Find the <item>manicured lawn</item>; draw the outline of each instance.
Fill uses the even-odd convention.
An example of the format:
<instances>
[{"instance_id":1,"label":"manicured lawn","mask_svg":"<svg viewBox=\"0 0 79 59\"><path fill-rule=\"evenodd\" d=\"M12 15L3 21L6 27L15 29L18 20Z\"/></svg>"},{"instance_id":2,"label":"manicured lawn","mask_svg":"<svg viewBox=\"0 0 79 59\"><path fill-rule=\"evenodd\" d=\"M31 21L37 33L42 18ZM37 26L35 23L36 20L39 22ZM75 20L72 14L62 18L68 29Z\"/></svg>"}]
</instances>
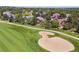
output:
<instances>
[{"instance_id":1,"label":"manicured lawn","mask_svg":"<svg viewBox=\"0 0 79 59\"><path fill-rule=\"evenodd\" d=\"M20 52L25 51L31 52L29 51L36 51L34 52L39 51L39 52L42 51L47 51L45 50L40 47L39 47L38 43L39 37L40 37L38 33L39 31L25 28L17 26L5 24L4 23L0 23L0 51L22 51Z\"/></svg>"},{"instance_id":2,"label":"manicured lawn","mask_svg":"<svg viewBox=\"0 0 79 59\"><path fill-rule=\"evenodd\" d=\"M16 52L20 51L18 52L45 52L46 50L42 48L38 45L38 41L40 37L39 33L38 35L39 30L30 29L19 26L12 25L3 23L0 23L0 49L1 53L2 51L6 52L4 51L8 52L9 51ZM61 37L69 41L74 44L75 48L74 52L75 51L79 51L79 41L77 40L71 39L73 38L66 37L63 35L62 35L55 33L57 37L58 36ZM51 35L50 37L52 37Z\"/></svg>"}]
</instances>

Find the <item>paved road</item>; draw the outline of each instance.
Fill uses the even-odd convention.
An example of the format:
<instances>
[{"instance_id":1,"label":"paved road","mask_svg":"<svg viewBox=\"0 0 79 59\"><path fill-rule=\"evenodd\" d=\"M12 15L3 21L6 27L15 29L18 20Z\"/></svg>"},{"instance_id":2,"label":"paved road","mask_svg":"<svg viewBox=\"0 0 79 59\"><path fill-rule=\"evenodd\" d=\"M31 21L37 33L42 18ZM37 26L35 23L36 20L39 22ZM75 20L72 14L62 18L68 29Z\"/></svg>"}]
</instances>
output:
<instances>
[{"instance_id":1,"label":"paved road","mask_svg":"<svg viewBox=\"0 0 79 59\"><path fill-rule=\"evenodd\" d=\"M12 23L4 21L0 21L2 23L10 24L13 25L20 26L28 28L37 30L41 30L48 31L60 34L65 36L68 37L78 40L79 40L79 38L76 37L68 34L65 34L65 33L53 30L42 29L40 28L31 27L23 25Z\"/></svg>"}]
</instances>

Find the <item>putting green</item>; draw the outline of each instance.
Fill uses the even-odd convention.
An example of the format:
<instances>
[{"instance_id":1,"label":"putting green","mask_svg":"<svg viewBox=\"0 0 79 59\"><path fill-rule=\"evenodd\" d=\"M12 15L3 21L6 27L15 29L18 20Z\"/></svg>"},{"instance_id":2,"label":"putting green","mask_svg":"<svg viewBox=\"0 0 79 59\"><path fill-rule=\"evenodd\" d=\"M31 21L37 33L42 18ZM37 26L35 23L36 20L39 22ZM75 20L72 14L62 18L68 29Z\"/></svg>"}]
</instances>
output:
<instances>
[{"instance_id":1,"label":"putting green","mask_svg":"<svg viewBox=\"0 0 79 59\"><path fill-rule=\"evenodd\" d=\"M39 30L38 30L27 28L20 26L12 25L4 23L1 23L0 21L0 51L3 52L3 51L6 52L44 52L48 51L42 48L38 45L38 41L40 37L39 32ZM61 37L69 41L75 46L75 50L73 51L79 51L79 40L75 40L71 38L67 37L66 36L55 33L56 36Z\"/></svg>"}]
</instances>

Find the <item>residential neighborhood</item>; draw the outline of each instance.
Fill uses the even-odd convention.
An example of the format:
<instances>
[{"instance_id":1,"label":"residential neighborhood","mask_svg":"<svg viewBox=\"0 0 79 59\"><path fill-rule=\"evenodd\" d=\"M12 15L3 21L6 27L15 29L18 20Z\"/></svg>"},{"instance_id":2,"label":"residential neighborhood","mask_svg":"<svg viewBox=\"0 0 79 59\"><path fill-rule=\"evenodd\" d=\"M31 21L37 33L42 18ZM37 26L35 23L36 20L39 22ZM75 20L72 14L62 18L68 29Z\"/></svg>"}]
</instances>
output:
<instances>
[{"instance_id":1,"label":"residential neighborhood","mask_svg":"<svg viewBox=\"0 0 79 59\"><path fill-rule=\"evenodd\" d=\"M16 22L14 23L18 22L16 23L26 24L30 25L35 26L39 24L39 25L44 27L45 28L50 27L48 28L53 28L66 29L70 29L68 30L72 29L76 29L75 30L78 34L78 30L77 29L79 28L78 25L78 21L77 23L79 16L79 10L77 9L71 8L73 9L61 8L56 9L58 8L24 8L10 7L0 7L0 13L1 17L0 15L1 20L3 20L11 22ZM45 25L46 24L48 25Z\"/></svg>"}]
</instances>

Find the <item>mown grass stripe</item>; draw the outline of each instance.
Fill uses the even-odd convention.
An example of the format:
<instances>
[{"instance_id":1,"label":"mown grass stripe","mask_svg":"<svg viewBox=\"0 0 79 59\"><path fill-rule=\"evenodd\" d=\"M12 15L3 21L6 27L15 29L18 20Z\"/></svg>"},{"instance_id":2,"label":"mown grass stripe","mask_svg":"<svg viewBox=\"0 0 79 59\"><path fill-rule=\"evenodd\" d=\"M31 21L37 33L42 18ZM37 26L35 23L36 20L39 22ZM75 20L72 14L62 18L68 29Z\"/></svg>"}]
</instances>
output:
<instances>
[{"instance_id":1,"label":"mown grass stripe","mask_svg":"<svg viewBox=\"0 0 79 59\"><path fill-rule=\"evenodd\" d=\"M18 49L18 51L25 51L27 49L24 48L24 44L20 41L15 38L12 34L7 31L4 31L3 33L4 37L6 37L9 43L12 44L15 49L14 51Z\"/></svg>"},{"instance_id":2,"label":"mown grass stripe","mask_svg":"<svg viewBox=\"0 0 79 59\"><path fill-rule=\"evenodd\" d=\"M27 45L29 46L26 45L26 47L27 47L33 51L47 51L43 49L38 45L38 39L40 38L38 33L39 31L28 29L21 27L15 27L17 26L14 27L13 25L11 26L15 28L11 28L15 30L16 28L16 31L21 32L26 39L25 38L26 42L26 44L29 44Z\"/></svg>"},{"instance_id":3,"label":"mown grass stripe","mask_svg":"<svg viewBox=\"0 0 79 59\"><path fill-rule=\"evenodd\" d=\"M8 48L2 40L3 40L3 38L0 33L0 49L1 53L3 51L7 52L5 51L9 51L9 49Z\"/></svg>"},{"instance_id":4,"label":"mown grass stripe","mask_svg":"<svg viewBox=\"0 0 79 59\"><path fill-rule=\"evenodd\" d=\"M1 31L0 34L0 41L4 43L2 44L4 44L3 46L4 47L4 45L5 45L5 47L6 45L5 50L6 48L7 47L8 51L14 51L14 49L10 42L8 40L7 42L7 37L6 39Z\"/></svg>"}]
</instances>

